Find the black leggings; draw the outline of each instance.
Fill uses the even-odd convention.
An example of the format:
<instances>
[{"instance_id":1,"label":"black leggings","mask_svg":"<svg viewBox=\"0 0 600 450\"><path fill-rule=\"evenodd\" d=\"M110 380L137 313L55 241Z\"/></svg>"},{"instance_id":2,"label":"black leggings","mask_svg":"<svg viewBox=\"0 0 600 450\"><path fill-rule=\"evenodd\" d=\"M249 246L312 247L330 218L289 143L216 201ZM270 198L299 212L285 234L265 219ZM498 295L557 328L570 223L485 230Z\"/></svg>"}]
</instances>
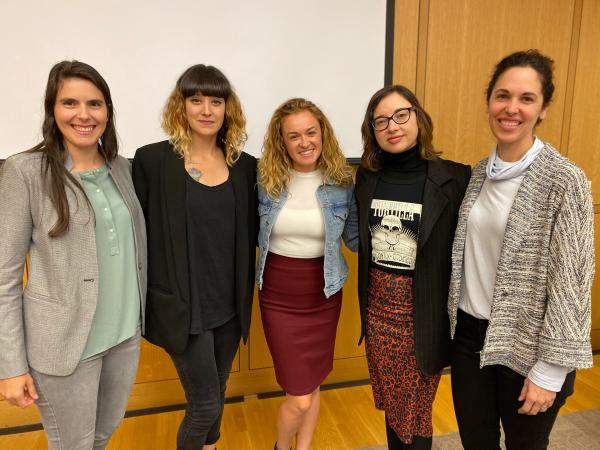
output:
<instances>
[{"instance_id":1,"label":"black leggings","mask_svg":"<svg viewBox=\"0 0 600 450\"><path fill-rule=\"evenodd\" d=\"M239 343L241 335L239 321L237 316L225 324L217 328L205 331L199 335L190 335L188 343L182 354L170 354L179 375L187 401L185 416L179 428L177 436L177 450L195 450L203 446L216 443L220 436L220 426L223 412L226 384Z\"/></svg>"},{"instance_id":2,"label":"black leggings","mask_svg":"<svg viewBox=\"0 0 600 450\"><path fill-rule=\"evenodd\" d=\"M410 444L404 444L398 437L395 432L391 427L388 422L386 417L386 433L388 446L388 450L430 450L432 447L432 437L413 436L413 442Z\"/></svg>"}]
</instances>

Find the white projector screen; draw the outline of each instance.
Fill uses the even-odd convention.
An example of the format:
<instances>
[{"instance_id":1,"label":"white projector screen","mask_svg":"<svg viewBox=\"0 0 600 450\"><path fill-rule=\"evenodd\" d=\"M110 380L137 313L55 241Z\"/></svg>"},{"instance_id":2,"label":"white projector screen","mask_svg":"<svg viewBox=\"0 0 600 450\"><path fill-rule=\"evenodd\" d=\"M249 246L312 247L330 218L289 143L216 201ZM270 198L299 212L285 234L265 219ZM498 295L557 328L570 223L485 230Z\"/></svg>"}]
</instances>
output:
<instances>
[{"instance_id":1,"label":"white projector screen","mask_svg":"<svg viewBox=\"0 0 600 450\"><path fill-rule=\"evenodd\" d=\"M330 119L346 156L350 158L361 157L360 126L366 105L371 95L384 84L386 44L386 0L305 0L301 1L269 0L206 1L202 0L107 0L92 3L73 0L6 0L0 7L1 76L0 89L0 160L31 147L40 141L44 91L49 69L58 61L76 59L94 66L108 82L114 100L121 155L132 157L137 147L166 138L159 125L162 108L179 75L189 66L199 63L214 65L223 71L239 94L248 122L248 141L244 150L260 157L262 139L269 119L275 108L288 98L302 96L314 101Z\"/></svg>"}]
</instances>

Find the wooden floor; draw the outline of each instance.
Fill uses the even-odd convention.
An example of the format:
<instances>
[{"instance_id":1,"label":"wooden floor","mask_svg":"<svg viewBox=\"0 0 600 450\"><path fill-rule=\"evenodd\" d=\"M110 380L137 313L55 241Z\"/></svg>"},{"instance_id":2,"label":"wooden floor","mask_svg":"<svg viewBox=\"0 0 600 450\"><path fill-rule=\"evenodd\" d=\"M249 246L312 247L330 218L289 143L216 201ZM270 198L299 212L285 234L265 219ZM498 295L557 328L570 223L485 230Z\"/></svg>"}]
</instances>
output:
<instances>
[{"instance_id":1,"label":"wooden floor","mask_svg":"<svg viewBox=\"0 0 600 450\"><path fill-rule=\"evenodd\" d=\"M314 440L313 450L337 450L361 448L384 443L385 437L383 414L374 408L370 385L323 391L320 417ZM279 397L267 399L248 398L242 402L226 405L222 428L222 437L218 444L219 450L271 450L275 439L275 421L277 408L283 399ZM107 450L174 450L177 427L183 415L181 411L125 419L111 440ZM561 410L561 414L600 408L600 354L594 357L595 368L578 372L575 393ZM452 405L449 375L444 375L441 381L433 411L434 435L458 431ZM43 431L0 436L0 450L47 450Z\"/></svg>"}]
</instances>

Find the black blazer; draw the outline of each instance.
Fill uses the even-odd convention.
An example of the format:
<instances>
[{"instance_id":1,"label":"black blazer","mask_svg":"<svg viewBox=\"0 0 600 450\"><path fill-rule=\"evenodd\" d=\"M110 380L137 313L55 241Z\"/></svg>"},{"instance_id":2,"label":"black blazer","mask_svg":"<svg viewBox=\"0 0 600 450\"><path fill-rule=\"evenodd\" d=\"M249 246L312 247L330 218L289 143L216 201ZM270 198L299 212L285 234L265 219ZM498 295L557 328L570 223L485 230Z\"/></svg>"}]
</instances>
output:
<instances>
[{"instance_id":1,"label":"black blazer","mask_svg":"<svg viewBox=\"0 0 600 450\"><path fill-rule=\"evenodd\" d=\"M423 205L413 283L414 301L413 314L417 364L423 373L432 374L437 373L449 364L450 334L447 306L451 266L452 246L460 205L470 178L470 167L462 164L437 158L428 162L423 198ZM369 211L379 176L379 172L371 172L361 167L357 170L355 193L357 198L359 213L358 285L361 316L361 341L365 334L368 278L370 251Z\"/></svg>"},{"instance_id":2,"label":"black blazer","mask_svg":"<svg viewBox=\"0 0 600 450\"><path fill-rule=\"evenodd\" d=\"M148 245L148 281L145 338L173 353L182 353L186 346L191 325L190 276L187 247L188 243L186 225L186 175L183 158L173 151L173 147L167 140L142 147L137 150L133 162L133 181L146 221ZM235 165L229 168L235 199L235 251L236 255L235 270L235 300L243 338L247 339L249 329L254 286L255 254L258 221L256 181L256 159L243 152Z\"/></svg>"}]
</instances>

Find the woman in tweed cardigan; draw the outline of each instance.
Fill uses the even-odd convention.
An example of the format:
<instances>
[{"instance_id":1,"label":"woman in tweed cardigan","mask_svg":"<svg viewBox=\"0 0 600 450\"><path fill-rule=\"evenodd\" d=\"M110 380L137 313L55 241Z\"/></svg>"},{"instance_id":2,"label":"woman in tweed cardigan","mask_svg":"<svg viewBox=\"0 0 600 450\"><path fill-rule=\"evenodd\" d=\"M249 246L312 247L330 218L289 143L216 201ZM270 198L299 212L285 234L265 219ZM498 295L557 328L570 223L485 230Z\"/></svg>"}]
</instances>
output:
<instances>
[{"instance_id":1,"label":"woman in tweed cardigan","mask_svg":"<svg viewBox=\"0 0 600 450\"><path fill-rule=\"evenodd\" d=\"M475 167L460 210L453 251L453 265L448 306L453 339L452 356L452 384L454 404L464 449L499 449L500 421L505 433L506 449L545 449L557 412L572 392L576 368L591 367L592 359L589 337L591 325L591 286L594 269L593 208L589 183L581 169L533 134L535 126L544 118L553 93L552 60L534 50L510 54L497 65L487 90L489 124L498 143L490 156Z\"/></svg>"}]
</instances>

